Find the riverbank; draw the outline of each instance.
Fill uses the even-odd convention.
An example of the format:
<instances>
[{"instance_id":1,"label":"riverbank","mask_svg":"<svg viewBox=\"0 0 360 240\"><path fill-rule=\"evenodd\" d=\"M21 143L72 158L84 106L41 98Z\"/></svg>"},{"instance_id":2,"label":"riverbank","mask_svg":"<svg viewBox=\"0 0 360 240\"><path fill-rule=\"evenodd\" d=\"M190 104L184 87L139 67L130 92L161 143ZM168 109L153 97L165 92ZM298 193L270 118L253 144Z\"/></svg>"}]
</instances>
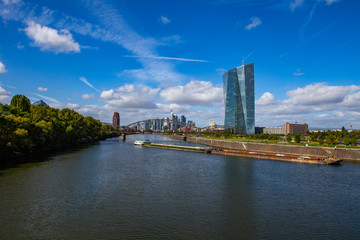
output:
<instances>
[{"instance_id":1,"label":"riverbank","mask_svg":"<svg viewBox=\"0 0 360 240\"><path fill-rule=\"evenodd\" d=\"M22 164L41 161L41 159L48 156L48 155L74 148L80 148L85 147L98 142L103 141L109 138L119 137L119 134L112 133L108 133L108 135L103 135L96 139L87 140L87 141L68 144L59 144L38 149L25 153L0 153L0 169L4 169L19 166L17 165Z\"/></svg>"},{"instance_id":2,"label":"riverbank","mask_svg":"<svg viewBox=\"0 0 360 240\"><path fill-rule=\"evenodd\" d=\"M360 150L356 149L325 148L318 147L304 146L281 145L275 144L256 143L244 142L239 142L223 140L211 139L207 139L200 137L189 137L178 135L164 135L173 139L174 139L196 143L224 149L242 151L249 153L249 156L251 156L250 152L274 154L282 154L293 155L297 158L301 159L314 158L323 158L327 157L326 151L323 149L326 149L330 151L334 157L339 158L345 161L351 161L360 162Z\"/></svg>"}]
</instances>

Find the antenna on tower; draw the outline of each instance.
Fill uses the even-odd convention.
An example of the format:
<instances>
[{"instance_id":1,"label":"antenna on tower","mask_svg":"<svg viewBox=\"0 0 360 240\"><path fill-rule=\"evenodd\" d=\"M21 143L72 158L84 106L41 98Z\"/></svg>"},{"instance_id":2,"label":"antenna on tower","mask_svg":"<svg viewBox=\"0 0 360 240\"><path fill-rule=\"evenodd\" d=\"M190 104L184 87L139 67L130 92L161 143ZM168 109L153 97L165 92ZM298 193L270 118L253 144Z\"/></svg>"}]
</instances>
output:
<instances>
[{"instance_id":1,"label":"antenna on tower","mask_svg":"<svg viewBox=\"0 0 360 240\"><path fill-rule=\"evenodd\" d=\"M243 66L244 64L244 57L243 55L242 64Z\"/></svg>"}]
</instances>

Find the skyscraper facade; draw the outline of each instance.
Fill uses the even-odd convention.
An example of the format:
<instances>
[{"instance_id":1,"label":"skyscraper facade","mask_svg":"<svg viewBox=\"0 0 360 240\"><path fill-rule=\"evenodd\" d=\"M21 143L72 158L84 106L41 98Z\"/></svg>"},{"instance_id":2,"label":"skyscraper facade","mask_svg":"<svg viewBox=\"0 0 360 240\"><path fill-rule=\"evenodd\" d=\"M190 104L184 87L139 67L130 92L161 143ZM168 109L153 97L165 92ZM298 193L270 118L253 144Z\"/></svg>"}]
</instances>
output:
<instances>
[{"instance_id":1,"label":"skyscraper facade","mask_svg":"<svg viewBox=\"0 0 360 240\"><path fill-rule=\"evenodd\" d=\"M223 87L224 95L225 111L225 115L224 128L233 130L234 133L251 134L255 134L255 107L254 84L254 63L243 65L233 69L228 70L223 76Z\"/></svg>"},{"instance_id":2,"label":"skyscraper facade","mask_svg":"<svg viewBox=\"0 0 360 240\"><path fill-rule=\"evenodd\" d=\"M112 126L116 128L119 128L120 126L120 116L118 112L114 112L113 119L113 124Z\"/></svg>"}]
</instances>

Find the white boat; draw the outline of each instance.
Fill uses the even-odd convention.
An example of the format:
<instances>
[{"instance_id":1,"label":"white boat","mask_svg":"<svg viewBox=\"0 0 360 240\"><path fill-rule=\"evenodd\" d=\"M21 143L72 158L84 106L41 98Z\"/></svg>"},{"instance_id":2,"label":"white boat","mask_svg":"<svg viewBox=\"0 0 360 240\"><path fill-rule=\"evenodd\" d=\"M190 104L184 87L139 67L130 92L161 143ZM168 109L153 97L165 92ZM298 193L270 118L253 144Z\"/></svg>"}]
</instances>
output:
<instances>
[{"instance_id":1,"label":"white boat","mask_svg":"<svg viewBox=\"0 0 360 240\"><path fill-rule=\"evenodd\" d=\"M138 145L151 144L151 141L149 140L135 140L134 145Z\"/></svg>"}]
</instances>

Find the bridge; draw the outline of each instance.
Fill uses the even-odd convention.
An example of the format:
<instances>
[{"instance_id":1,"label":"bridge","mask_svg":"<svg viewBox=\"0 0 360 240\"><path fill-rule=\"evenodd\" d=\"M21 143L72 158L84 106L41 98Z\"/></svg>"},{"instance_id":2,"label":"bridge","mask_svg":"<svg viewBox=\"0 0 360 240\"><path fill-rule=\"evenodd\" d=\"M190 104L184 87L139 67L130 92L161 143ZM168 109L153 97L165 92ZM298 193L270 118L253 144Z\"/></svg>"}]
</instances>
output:
<instances>
[{"instance_id":1,"label":"bridge","mask_svg":"<svg viewBox=\"0 0 360 240\"><path fill-rule=\"evenodd\" d=\"M161 123L161 129L155 129L157 130L161 130L165 127L167 127L168 130L170 125L175 124L182 126L186 125L186 123L184 123L178 120L173 120L154 118L156 119L150 119L138 121L127 125L126 127L130 128L139 127L141 126L144 130L147 123L148 124L152 127L153 123L157 124Z\"/></svg>"}]
</instances>

